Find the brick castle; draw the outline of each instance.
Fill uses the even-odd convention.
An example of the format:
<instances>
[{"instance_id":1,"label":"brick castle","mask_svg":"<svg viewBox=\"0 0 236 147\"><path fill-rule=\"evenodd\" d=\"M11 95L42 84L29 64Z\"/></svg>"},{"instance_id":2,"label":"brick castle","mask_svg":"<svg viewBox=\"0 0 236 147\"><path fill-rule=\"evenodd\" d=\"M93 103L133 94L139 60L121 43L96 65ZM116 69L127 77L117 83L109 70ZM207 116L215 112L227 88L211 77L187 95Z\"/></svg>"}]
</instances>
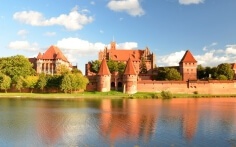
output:
<instances>
[{"instance_id":1,"label":"brick castle","mask_svg":"<svg viewBox=\"0 0 236 147\"><path fill-rule=\"evenodd\" d=\"M116 42L112 41L109 48L105 46L104 50L98 53L98 59L101 63L98 73L94 73L90 71L91 62L88 62L85 66L85 76L89 79L89 83L86 88L87 91L94 91L107 92L113 90L123 91L125 93L129 94L133 94L137 92L159 92L167 90L176 93L191 93L196 92L204 94L236 94L236 80L212 80L202 81L197 79L197 61L189 50L187 50L182 58L179 63L179 66L175 67L178 70L182 77L182 81L158 81L152 80L152 75L157 75L155 66L156 59L154 54L148 48L142 49L134 49L130 50L124 49L116 49ZM60 65L64 65L70 69L74 68L71 64L63 54L58 47L54 46L50 46L45 53L39 53L36 58L29 58L29 59L37 73L55 74L57 69ZM110 59L117 62L122 62L126 64L125 70L121 75L116 72L112 73L108 70L107 62ZM141 61L145 63L147 72L144 74L140 74L140 69ZM232 64L232 69L236 72L236 64Z\"/></svg>"}]
</instances>

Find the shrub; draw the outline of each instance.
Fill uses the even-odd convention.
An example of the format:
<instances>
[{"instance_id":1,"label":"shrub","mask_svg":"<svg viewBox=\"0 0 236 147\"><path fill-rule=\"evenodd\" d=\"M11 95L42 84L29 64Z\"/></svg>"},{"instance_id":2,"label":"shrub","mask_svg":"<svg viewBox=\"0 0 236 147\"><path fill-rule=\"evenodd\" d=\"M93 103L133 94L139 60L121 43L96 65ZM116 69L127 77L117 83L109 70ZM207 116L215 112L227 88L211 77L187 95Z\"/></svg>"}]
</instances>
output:
<instances>
[{"instance_id":1,"label":"shrub","mask_svg":"<svg viewBox=\"0 0 236 147\"><path fill-rule=\"evenodd\" d=\"M162 91L161 94L162 98L167 99L169 99L173 97L172 93L169 91Z\"/></svg>"},{"instance_id":2,"label":"shrub","mask_svg":"<svg viewBox=\"0 0 236 147\"><path fill-rule=\"evenodd\" d=\"M198 94L198 91L194 91L193 94Z\"/></svg>"}]
</instances>

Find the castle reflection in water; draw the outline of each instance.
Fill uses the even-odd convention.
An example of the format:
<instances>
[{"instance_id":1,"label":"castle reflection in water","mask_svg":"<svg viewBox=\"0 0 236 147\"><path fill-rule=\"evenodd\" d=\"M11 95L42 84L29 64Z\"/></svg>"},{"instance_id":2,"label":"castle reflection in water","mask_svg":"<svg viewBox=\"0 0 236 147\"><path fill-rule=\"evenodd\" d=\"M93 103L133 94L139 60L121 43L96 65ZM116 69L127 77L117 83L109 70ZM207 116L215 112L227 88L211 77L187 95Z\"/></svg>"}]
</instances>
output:
<instances>
[{"instance_id":1,"label":"castle reflection in water","mask_svg":"<svg viewBox=\"0 0 236 147\"><path fill-rule=\"evenodd\" d=\"M193 142L198 142L198 139L204 138L206 143L211 137L216 139L226 135L229 139L233 140L236 135L236 118L234 117L236 113L236 103L234 99L218 99L181 99L163 100L141 99L137 100L133 99L112 99L94 100L81 100L77 102L73 102L73 106L64 102L60 102L55 105L47 102L41 102L37 110L36 121L37 134L44 143L42 144L53 145L57 145L61 144L66 145L114 145L133 142L134 144L149 145L161 144L162 145L174 145L177 141L183 145Z\"/></svg>"}]
</instances>

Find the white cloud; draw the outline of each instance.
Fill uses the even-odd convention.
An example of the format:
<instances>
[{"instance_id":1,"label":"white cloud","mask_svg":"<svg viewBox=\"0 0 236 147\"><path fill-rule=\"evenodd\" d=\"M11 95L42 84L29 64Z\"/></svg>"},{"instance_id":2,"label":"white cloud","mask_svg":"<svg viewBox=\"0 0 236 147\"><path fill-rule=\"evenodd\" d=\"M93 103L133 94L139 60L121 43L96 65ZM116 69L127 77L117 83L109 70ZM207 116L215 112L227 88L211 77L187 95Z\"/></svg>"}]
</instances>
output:
<instances>
[{"instance_id":1,"label":"white cloud","mask_svg":"<svg viewBox=\"0 0 236 147\"><path fill-rule=\"evenodd\" d=\"M20 22L34 26L50 26L57 25L64 26L66 29L71 30L79 30L83 28L83 26L93 21L93 17L87 15L83 13L84 12L83 9L81 14L77 11L78 7L76 5L69 14L61 14L61 15L57 17L53 17L46 19L43 15L42 13L35 11L26 11L16 12L13 16L14 19L19 21ZM88 11L87 9L86 12Z\"/></svg>"},{"instance_id":2,"label":"white cloud","mask_svg":"<svg viewBox=\"0 0 236 147\"><path fill-rule=\"evenodd\" d=\"M134 42L124 42L126 43L121 43L117 44L117 48L120 49L134 49L138 47L138 43Z\"/></svg>"},{"instance_id":3,"label":"white cloud","mask_svg":"<svg viewBox=\"0 0 236 147\"><path fill-rule=\"evenodd\" d=\"M20 29L17 33L17 35L25 37L28 33L28 31L23 29L21 31Z\"/></svg>"},{"instance_id":4,"label":"white cloud","mask_svg":"<svg viewBox=\"0 0 236 147\"><path fill-rule=\"evenodd\" d=\"M226 48L226 54L231 54L236 55L236 45L227 45Z\"/></svg>"},{"instance_id":5,"label":"white cloud","mask_svg":"<svg viewBox=\"0 0 236 147\"><path fill-rule=\"evenodd\" d=\"M179 3L184 5L197 4L204 3L205 0L179 0Z\"/></svg>"},{"instance_id":6,"label":"white cloud","mask_svg":"<svg viewBox=\"0 0 236 147\"><path fill-rule=\"evenodd\" d=\"M145 14L144 10L143 9L140 4L139 0L111 0L107 5L109 9L114 10L112 11L122 12L123 12L123 11L128 13L129 15L134 16L141 16Z\"/></svg>"},{"instance_id":7,"label":"white cloud","mask_svg":"<svg viewBox=\"0 0 236 147\"><path fill-rule=\"evenodd\" d=\"M57 35L56 34L56 32L48 32L44 33L45 36L49 36L49 37Z\"/></svg>"},{"instance_id":8,"label":"white cloud","mask_svg":"<svg viewBox=\"0 0 236 147\"><path fill-rule=\"evenodd\" d=\"M219 43L216 42L214 42L209 45L207 45L203 47L203 51L207 51L207 50L211 49Z\"/></svg>"},{"instance_id":9,"label":"white cloud","mask_svg":"<svg viewBox=\"0 0 236 147\"><path fill-rule=\"evenodd\" d=\"M8 48L16 50L21 50L34 51L38 50L38 44L36 43L30 43L27 41L12 41L14 42L10 42L8 46Z\"/></svg>"},{"instance_id":10,"label":"white cloud","mask_svg":"<svg viewBox=\"0 0 236 147\"><path fill-rule=\"evenodd\" d=\"M157 58L158 60L157 65L162 66L178 66L180 61L182 58L185 52L185 51L182 50L182 51L172 53L169 55L161 56Z\"/></svg>"},{"instance_id":11,"label":"white cloud","mask_svg":"<svg viewBox=\"0 0 236 147\"><path fill-rule=\"evenodd\" d=\"M95 5L95 2L93 1L90 2L91 5Z\"/></svg>"},{"instance_id":12,"label":"white cloud","mask_svg":"<svg viewBox=\"0 0 236 147\"><path fill-rule=\"evenodd\" d=\"M91 43L88 41L77 38L73 38L71 37L69 38L63 38L63 39L58 41L57 44L58 47L62 49L78 51L78 56L79 54L81 55L85 55L98 54L98 51L104 49L104 48L106 45L100 42L95 43Z\"/></svg>"}]
</instances>

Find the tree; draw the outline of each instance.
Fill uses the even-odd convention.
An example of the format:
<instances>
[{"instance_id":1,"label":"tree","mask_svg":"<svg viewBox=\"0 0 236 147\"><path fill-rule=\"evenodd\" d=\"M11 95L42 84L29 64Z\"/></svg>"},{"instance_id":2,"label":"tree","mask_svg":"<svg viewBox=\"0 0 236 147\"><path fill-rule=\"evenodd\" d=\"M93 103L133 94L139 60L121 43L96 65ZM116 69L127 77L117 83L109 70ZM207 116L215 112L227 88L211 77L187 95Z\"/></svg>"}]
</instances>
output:
<instances>
[{"instance_id":1,"label":"tree","mask_svg":"<svg viewBox=\"0 0 236 147\"><path fill-rule=\"evenodd\" d=\"M205 69L201 64L197 66L197 75L198 79L202 79L206 78L205 71Z\"/></svg>"},{"instance_id":2,"label":"tree","mask_svg":"<svg viewBox=\"0 0 236 147\"><path fill-rule=\"evenodd\" d=\"M70 91L71 93L72 91L72 87L73 89L72 85L72 81L70 75L71 74L65 74L62 79L61 85L60 86L61 90L65 92L66 93Z\"/></svg>"},{"instance_id":3,"label":"tree","mask_svg":"<svg viewBox=\"0 0 236 147\"><path fill-rule=\"evenodd\" d=\"M165 67L160 67L158 68L157 77L154 79L159 80L181 80L181 76L180 73L176 70L178 69Z\"/></svg>"},{"instance_id":4,"label":"tree","mask_svg":"<svg viewBox=\"0 0 236 147\"><path fill-rule=\"evenodd\" d=\"M124 62L118 62L118 70L119 74L125 73L124 72L126 65Z\"/></svg>"},{"instance_id":5,"label":"tree","mask_svg":"<svg viewBox=\"0 0 236 147\"><path fill-rule=\"evenodd\" d=\"M176 80L174 81L181 80L182 79L180 74L176 69L172 68L168 68L166 72L166 79L169 80Z\"/></svg>"},{"instance_id":6,"label":"tree","mask_svg":"<svg viewBox=\"0 0 236 147\"><path fill-rule=\"evenodd\" d=\"M99 73L98 72L101 62L98 60L94 60L96 61L92 61L88 63L92 66L90 66L90 71L95 73Z\"/></svg>"},{"instance_id":7,"label":"tree","mask_svg":"<svg viewBox=\"0 0 236 147\"><path fill-rule=\"evenodd\" d=\"M62 65L57 66L56 71L57 74L62 75L69 74L71 72L69 68L65 65L61 64Z\"/></svg>"},{"instance_id":8,"label":"tree","mask_svg":"<svg viewBox=\"0 0 236 147\"><path fill-rule=\"evenodd\" d=\"M218 75L217 79L220 80L227 80L228 78L224 75Z\"/></svg>"},{"instance_id":9,"label":"tree","mask_svg":"<svg viewBox=\"0 0 236 147\"><path fill-rule=\"evenodd\" d=\"M226 76L228 80L232 80L234 75L234 73L233 69L232 69L230 64L226 63L221 63L223 64L219 64L216 69L217 76L217 80L221 74L222 75Z\"/></svg>"},{"instance_id":10,"label":"tree","mask_svg":"<svg viewBox=\"0 0 236 147\"><path fill-rule=\"evenodd\" d=\"M109 70L111 73L119 71L118 70L118 62L115 61L110 59L110 60L107 61L107 63Z\"/></svg>"},{"instance_id":11,"label":"tree","mask_svg":"<svg viewBox=\"0 0 236 147\"><path fill-rule=\"evenodd\" d=\"M36 87L39 77L37 76L27 76L24 80L24 87L29 88L31 91L32 94L34 88Z\"/></svg>"},{"instance_id":12,"label":"tree","mask_svg":"<svg viewBox=\"0 0 236 147\"><path fill-rule=\"evenodd\" d=\"M140 74L146 74L147 72L147 68L144 58L142 57L140 65Z\"/></svg>"},{"instance_id":13,"label":"tree","mask_svg":"<svg viewBox=\"0 0 236 147\"><path fill-rule=\"evenodd\" d=\"M82 74L82 71L77 68L72 68L71 73L75 74L78 73Z\"/></svg>"},{"instance_id":14,"label":"tree","mask_svg":"<svg viewBox=\"0 0 236 147\"><path fill-rule=\"evenodd\" d=\"M11 78L9 76L2 74L0 74L0 87L3 91L4 89L6 94L7 93L7 89L9 89L11 84Z\"/></svg>"},{"instance_id":15,"label":"tree","mask_svg":"<svg viewBox=\"0 0 236 147\"><path fill-rule=\"evenodd\" d=\"M23 77L19 77L16 82L16 89L20 91L21 93L21 89L23 88Z\"/></svg>"},{"instance_id":16,"label":"tree","mask_svg":"<svg viewBox=\"0 0 236 147\"><path fill-rule=\"evenodd\" d=\"M16 55L16 56L1 58L0 59L0 71L4 74L8 76L14 81L11 82L15 83L20 76L24 77L28 76L33 75L35 74L35 70L32 68L33 66L29 61L28 59L21 55Z\"/></svg>"},{"instance_id":17,"label":"tree","mask_svg":"<svg viewBox=\"0 0 236 147\"><path fill-rule=\"evenodd\" d=\"M46 76L44 73L40 73L42 74L39 74L39 77L37 85L38 88L43 91L45 86L47 85L47 81Z\"/></svg>"}]
</instances>

